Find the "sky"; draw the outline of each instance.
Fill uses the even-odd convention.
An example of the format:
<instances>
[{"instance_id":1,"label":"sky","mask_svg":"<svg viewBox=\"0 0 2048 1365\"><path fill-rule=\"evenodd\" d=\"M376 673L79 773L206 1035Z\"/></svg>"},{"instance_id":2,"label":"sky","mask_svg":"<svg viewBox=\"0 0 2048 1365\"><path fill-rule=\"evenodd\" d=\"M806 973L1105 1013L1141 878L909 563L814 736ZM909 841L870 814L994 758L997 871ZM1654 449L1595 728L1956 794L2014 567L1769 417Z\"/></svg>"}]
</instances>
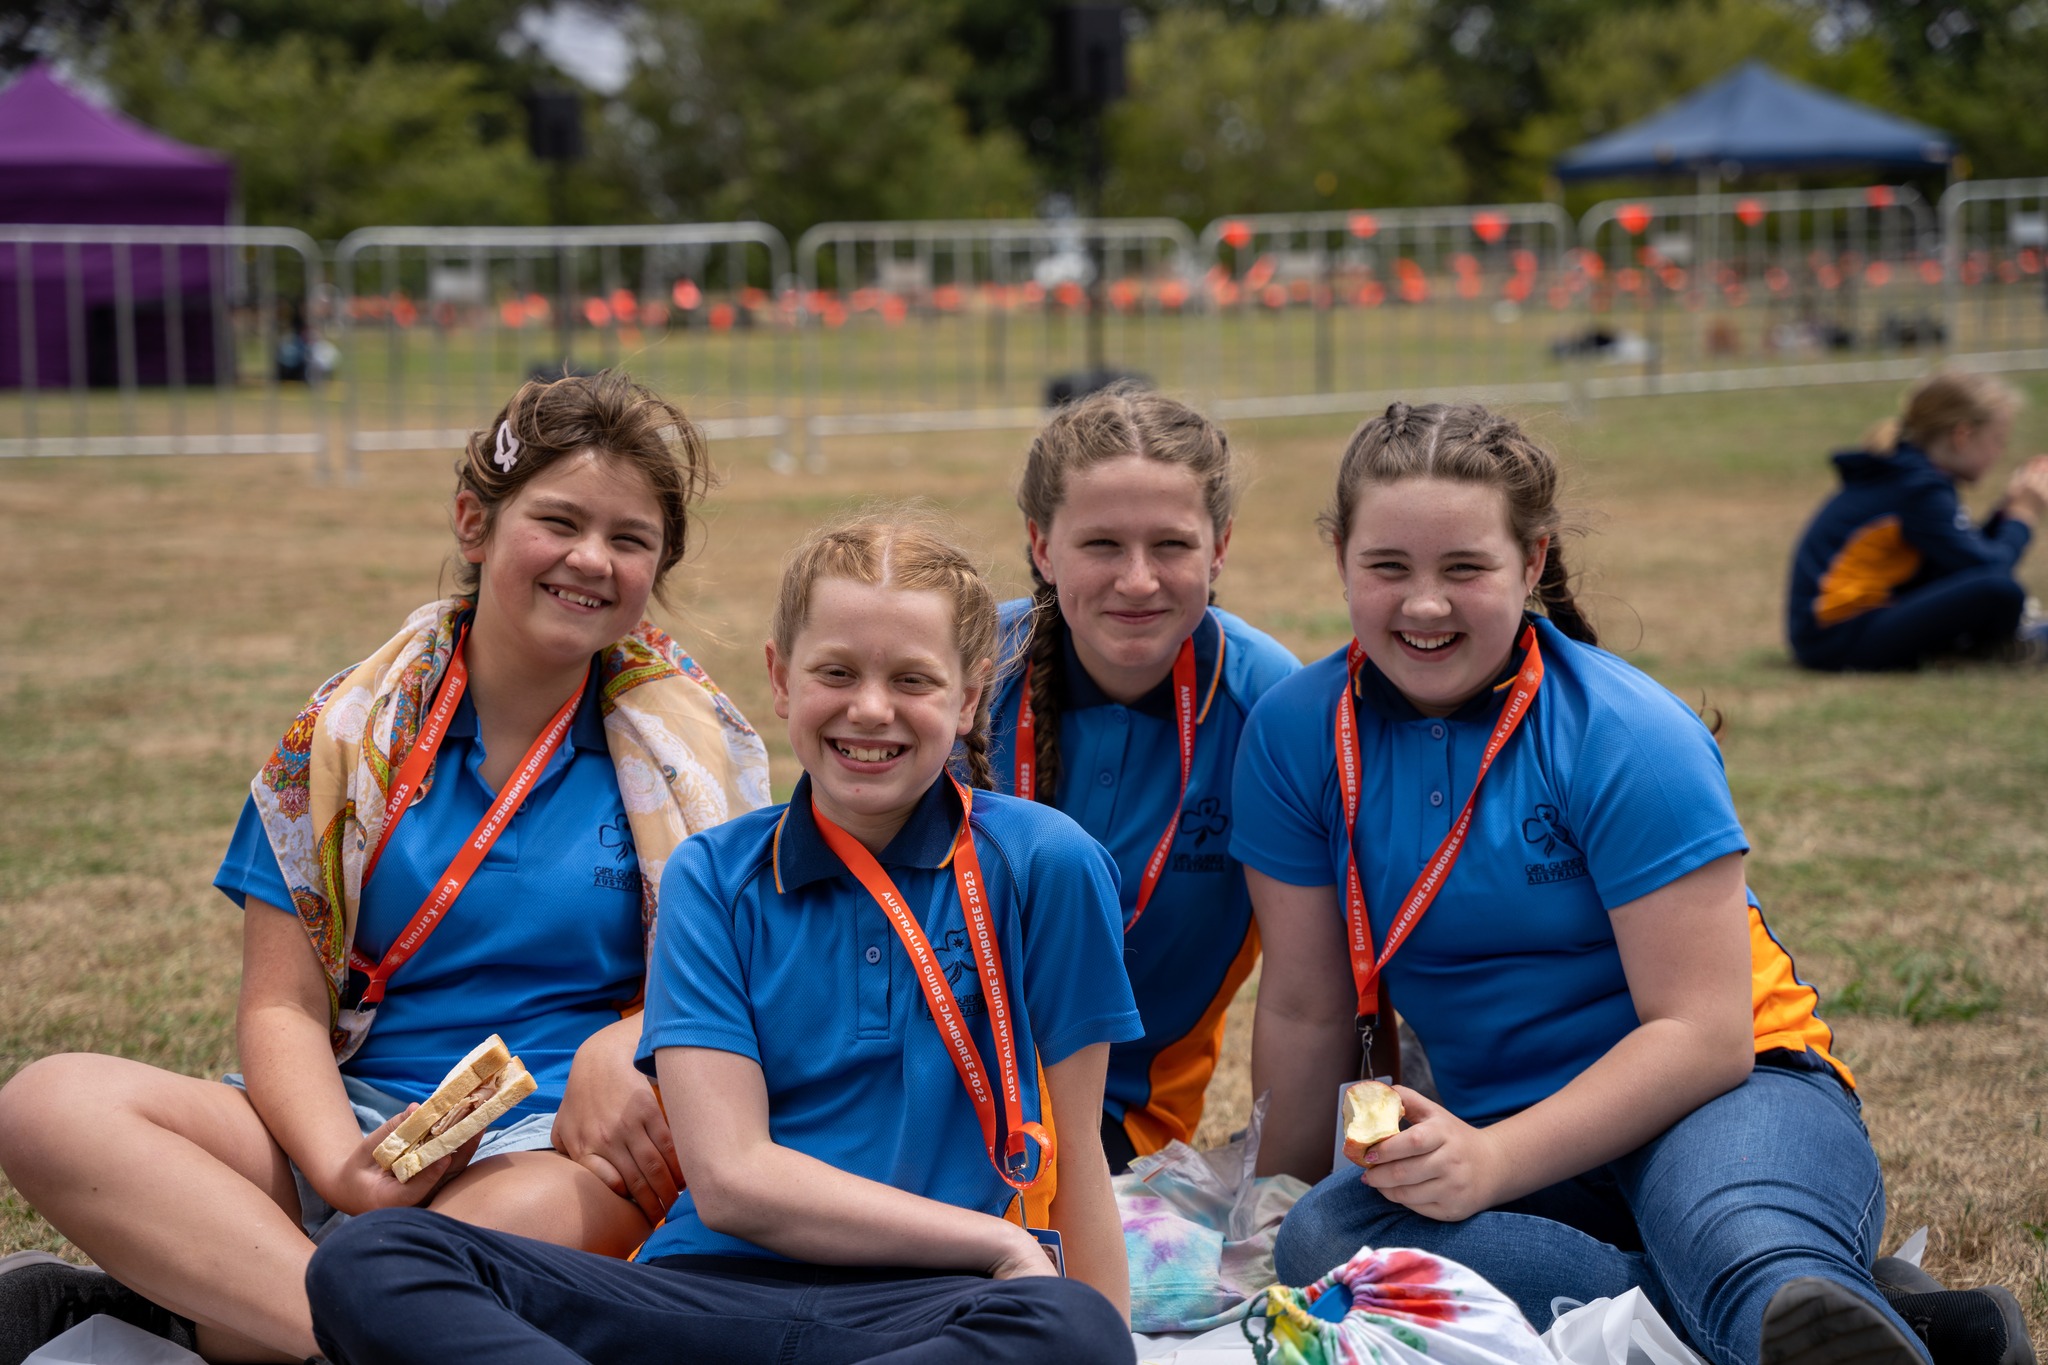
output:
<instances>
[{"instance_id":1,"label":"sky","mask_svg":"<svg viewBox=\"0 0 2048 1365\"><path fill-rule=\"evenodd\" d=\"M612 18L574 0L559 0L554 5L529 7L520 20L520 33L540 47L566 73L599 94L614 95L626 82L632 47L627 34Z\"/></svg>"}]
</instances>

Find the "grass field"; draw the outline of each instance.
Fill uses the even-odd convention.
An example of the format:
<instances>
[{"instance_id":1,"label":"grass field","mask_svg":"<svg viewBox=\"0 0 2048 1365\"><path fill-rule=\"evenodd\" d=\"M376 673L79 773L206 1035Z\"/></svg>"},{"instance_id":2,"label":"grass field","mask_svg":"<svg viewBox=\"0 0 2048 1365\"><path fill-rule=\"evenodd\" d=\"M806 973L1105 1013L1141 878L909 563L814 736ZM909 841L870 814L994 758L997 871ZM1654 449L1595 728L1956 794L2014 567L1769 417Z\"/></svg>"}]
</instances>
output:
<instances>
[{"instance_id":1,"label":"grass field","mask_svg":"<svg viewBox=\"0 0 2048 1365\"><path fill-rule=\"evenodd\" d=\"M1867 1119L1890 1180L1891 1247L1915 1226L1932 1228L1928 1267L1950 1283L2007 1283L2048 1342L2048 672L1962 668L1906 677L1820 678L1792 671L1779 638L1787 548L1832 478L1822 458L1896 401L1880 386L1608 402L1583 415L1527 414L1567 455L1588 535L1569 549L1607 643L1693 702L1719 709L1732 787L1754 845L1749 874L1780 937L1792 948L1863 1083ZM231 1069L239 916L208 884L251 774L311 687L385 638L406 610L433 595L445 561L449 456L368 456L360 486L316 485L306 458L25 461L0 466L0 570L13 585L0 622L0 1076L54 1049L105 1049L200 1075ZM875 495L920 494L955 514L1013 592L1024 580L1011 485L1021 436L837 441L828 472L789 479L769 472L760 447L720 447L726 477L676 583L670 625L755 719L771 723L759 650L780 553L802 529L849 503ZM1256 461L1221 598L1308 658L1334 648L1348 633L1333 573L1310 531L1348 422L1245 425L1235 436ZM1226 1134L1247 1111L1247 1032L1256 977L1237 1006L1204 1135ZM0 1182L0 1251L62 1242ZM2023 450L2048 446L2047 379L2015 442ZM770 731L779 792L795 778L782 738ZM2028 582L2048 596L2048 555L2035 554Z\"/></svg>"}]
</instances>

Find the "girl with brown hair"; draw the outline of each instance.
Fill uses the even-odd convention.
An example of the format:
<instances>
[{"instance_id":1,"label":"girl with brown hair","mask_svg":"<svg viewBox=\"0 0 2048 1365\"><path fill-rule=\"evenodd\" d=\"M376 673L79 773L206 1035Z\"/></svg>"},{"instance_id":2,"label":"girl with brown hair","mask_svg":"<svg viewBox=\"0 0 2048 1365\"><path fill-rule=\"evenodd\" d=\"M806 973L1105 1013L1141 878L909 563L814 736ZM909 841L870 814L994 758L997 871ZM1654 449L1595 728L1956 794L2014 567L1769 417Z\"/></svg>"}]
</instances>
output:
<instances>
[{"instance_id":1,"label":"girl with brown hair","mask_svg":"<svg viewBox=\"0 0 2048 1365\"><path fill-rule=\"evenodd\" d=\"M2017 1302L2003 1289L1952 1291L1873 1280L1884 1192L1849 1068L1745 883L1745 836L1715 742L1696 714L1652 679L1596 645L1559 551L1558 462L1514 423L1481 407L1395 404L1353 434L1323 526L1335 551L1354 640L1276 687L1254 712L1238 761L1234 850L1244 859L1266 951L1251 1058L1255 1093L1271 1091L1260 1169L1319 1181L1288 1214L1275 1246L1280 1278L1306 1284L1368 1245L1418 1248L1468 1265L1506 1292L1541 1331L1561 1299L1586 1302L1636 1288L1715 1365L1863 1362L2017 1365L2033 1360ZM1381 981L1428 1052L1440 1101L1400 1087L1408 1127L1365 1150L1363 1170L1332 1154L1335 1100L1383 1028Z\"/></svg>"},{"instance_id":2,"label":"girl with brown hair","mask_svg":"<svg viewBox=\"0 0 2048 1365\"><path fill-rule=\"evenodd\" d=\"M660 1221L680 1182L667 1120L632 1056L663 862L691 835L767 802L766 755L760 739L679 645L643 614L681 554L709 472L701 439L681 411L618 373L524 385L459 459L452 514L460 563L458 596L420 607L392 639L321 686L255 779L216 884L243 909L244 962L236 1029L243 1071L223 1085L112 1057L62 1054L26 1066L0 1094L0 1163L21 1194L104 1270L27 1264L0 1277L0 1357L9 1364L74 1320L105 1311L182 1340L215 1360L304 1359L317 1351L303 1282L314 1245L352 1215L399 1204L624 1256ZM374 1147L470 1049L495 1031L527 1065L540 1089L474 1146L401 1183L371 1157Z\"/></svg>"},{"instance_id":3,"label":"girl with brown hair","mask_svg":"<svg viewBox=\"0 0 2048 1365\"><path fill-rule=\"evenodd\" d=\"M665 915L656 938L638 1064L659 1079L690 1185L631 1265L402 1209L367 1215L320 1248L308 1274L321 1346L336 1365L658 1360L744 1362L1130 1363L1124 1243L1095 1127L1109 1048L1139 1027L1119 958L1115 892L1107 855L1059 813L986 790L986 695L998 644L994 594L959 547L919 521L881 514L830 526L805 539L786 566L767 657L771 690L804 773L787 805L750 813L686 843L668 863L662 896L688 913Z\"/></svg>"},{"instance_id":4,"label":"girl with brown hair","mask_svg":"<svg viewBox=\"0 0 2048 1365\"><path fill-rule=\"evenodd\" d=\"M1211 603L1227 552L1242 474L1221 429L1181 402L1141 390L1117 387L1060 409L1032 441L1019 490L1035 587L1033 597L1004 604L1003 621L1021 659L997 685L993 765L1003 789L1066 811L1110 851L1119 866L1126 960L1145 1026L1145 1036L1112 1049L1101 1129L1113 1170L1196 1132L1221 1047L1225 1010L1257 961L1259 945L1240 863L1230 852L1230 782L1239 736L1255 701L1297 666L1291 654L1265 634Z\"/></svg>"}]
</instances>

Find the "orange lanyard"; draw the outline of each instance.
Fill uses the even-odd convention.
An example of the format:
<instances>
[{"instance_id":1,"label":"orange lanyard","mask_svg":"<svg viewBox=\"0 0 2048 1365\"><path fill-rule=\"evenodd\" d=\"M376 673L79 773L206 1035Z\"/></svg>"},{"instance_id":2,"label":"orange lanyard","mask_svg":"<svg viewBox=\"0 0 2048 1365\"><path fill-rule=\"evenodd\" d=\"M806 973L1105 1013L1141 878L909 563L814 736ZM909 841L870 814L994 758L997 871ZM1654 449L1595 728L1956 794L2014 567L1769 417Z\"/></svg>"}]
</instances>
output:
<instances>
[{"instance_id":1,"label":"orange lanyard","mask_svg":"<svg viewBox=\"0 0 2048 1365\"><path fill-rule=\"evenodd\" d=\"M1134 907L1124 926L1127 935L1146 909L1164 870L1181 817L1191 773L1196 731L1196 665L1192 635L1182 643L1172 668L1173 693L1179 745L1180 788L1175 810L1153 850L1144 869ZM1027 801L1035 799L1035 718L1031 700L1032 665L1026 664L1015 727L1014 794Z\"/></svg>"},{"instance_id":2,"label":"orange lanyard","mask_svg":"<svg viewBox=\"0 0 2048 1365\"><path fill-rule=\"evenodd\" d=\"M975 954L997 1056L1004 1138L999 1145L995 1099L987 1072L963 1014L928 939L894 883L867 848L813 807L813 817L827 844L880 905L912 961L937 1028L977 1114L992 1165L1005 1183L1022 1192L1050 1169L1054 1154L1052 1135L1040 1124L1023 1120L1020 1069L1012 1008L1004 981L998 939L988 911L983 877L971 833L971 790L948 774L960 796L963 811L951 861L969 938ZM1027 1138L1043 1152L1039 1177L1026 1181L1021 1175L1028 1166Z\"/></svg>"},{"instance_id":3,"label":"orange lanyard","mask_svg":"<svg viewBox=\"0 0 2048 1365\"><path fill-rule=\"evenodd\" d=\"M1475 811L1480 786L1497 755L1528 713L1542 681L1544 670L1534 626L1527 626L1520 641L1526 656L1481 758L1473 788L1461 812L1414 883L1393 920L1377 957L1373 952L1367 906L1357 865L1355 830L1360 799L1362 759L1351 692L1358 670L1368 657L1355 639L1347 651L1345 689L1340 695L1335 725L1338 774L1344 807L1346 838L1346 921L1349 957L1357 995L1357 1023L1364 1058L1368 1058L1378 1015L1378 976L1432 903L1458 860Z\"/></svg>"},{"instance_id":4,"label":"orange lanyard","mask_svg":"<svg viewBox=\"0 0 2048 1365\"><path fill-rule=\"evenodd\" d=\"M382 1000L388 981L429 937L463 890L531 789L569 729L588 683L588 674L531 745L525 757L413 917L379 962L374 963L352 944L349 962L354 969L370 977L357 1009L372 1009ZM367 886L386 846L432 764L469 679L465 656L466 629L455 645L437 699L387 795L383 830L365 863L362 885Z\"/></svg>"}]
</instances>

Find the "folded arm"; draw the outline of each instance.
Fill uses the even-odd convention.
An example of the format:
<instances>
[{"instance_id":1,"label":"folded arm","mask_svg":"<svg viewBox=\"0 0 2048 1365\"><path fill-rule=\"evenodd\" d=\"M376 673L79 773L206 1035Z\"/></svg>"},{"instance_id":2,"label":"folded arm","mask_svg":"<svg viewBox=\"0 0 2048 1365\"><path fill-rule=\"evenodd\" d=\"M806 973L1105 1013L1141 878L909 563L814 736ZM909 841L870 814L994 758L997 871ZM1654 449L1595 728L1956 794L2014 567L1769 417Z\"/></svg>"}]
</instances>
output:
<instances>
[{"instance_id":1,"label":"folded arm","mask_svg":"<svg viewBox=\"0 0 2048 1365\"><path fill-rule=\"evenodd\" d=\"M667 1047L655 1052L657 1073L673 1125L679 1155L697 1211L706 1226L793 1259L819 1264L908 1266L1007 1277L1051 1273L1044 1251L1023 1229L1000 1218L933 1200L846 1172L771 1140L766 1082L758 1062L738 1054L697 1047Z\"/></svg>"}]
</instances>

